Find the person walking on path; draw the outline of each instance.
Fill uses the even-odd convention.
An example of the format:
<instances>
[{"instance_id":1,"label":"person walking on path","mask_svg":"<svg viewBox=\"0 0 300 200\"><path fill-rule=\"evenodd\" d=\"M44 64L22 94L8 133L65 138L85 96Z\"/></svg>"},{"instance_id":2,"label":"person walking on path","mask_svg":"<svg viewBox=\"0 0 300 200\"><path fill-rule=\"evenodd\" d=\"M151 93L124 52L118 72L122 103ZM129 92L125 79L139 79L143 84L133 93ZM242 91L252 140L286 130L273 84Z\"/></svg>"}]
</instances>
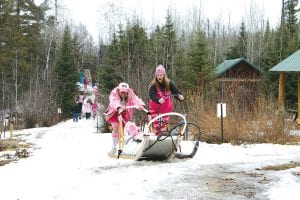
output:
<instances>
[{"instance_id":1,"label":"person walking on path","mask_svg":"<svg viewBox=\"0 0 300 200\"><path fill-rule=\"evenodd\" d=\"M80 84L83 84L84 76L85 78L84 71L82 68L80 71Z\"/></svg>"},{"instance_id":2,"label":"person walking on path","mask_svg":"<svg viewBox=\"0 0 300 200\"><path fill-rule=\"evenodd\" d=\"M133 108L128 108L127 110L126 106L136 106L140 109L144 108L145 104L142 99L139 98L129 86L127 83L122 82L110 92L109 99L109 104L105 113L103 114L106 116L106 120L112 127L112 148L109 154L113 155L116 151L116 146L118 142L119 121L118 116L120 112L121 114L123 119L125 123L122 123L123 129L124 127L126 122L133 119Z\"/></svg>"},{"instance_id":3,"label":"person walking on path","mask_svg":"<svg viewBox=\"0 0 300 200\"><path fill-rule=\"evenodd\" d=\"M165 69L163 65L158 65L156 69L154 78L151 82L149 86L149 95L150 99L149 104L149 111L151 115L152 119L160 114L162 114L173 111L173 103L171 99L171 95L174 95L176 99L180 100L184 100L184 98L180 93L178 89L176 88L174 83L167 77ZM155 134L158 135L162 132L167 131L166 123L167 125L169 118L169 116L163 116L161 123L157 120L153 122L153 123L155 130Z\"/></svg>"},{"instance_id":4,"label":"person walking on path","mask_svg":"<svg viewBox=\"0 0 300 200\"><path fill-rule=\"evenodd\" d=\"M81 112L81 109L79 105L79 101L76 101L76 103L74 107L73 108L73 122L78 122L78 118Z\"/></svg>"},{"instance_id":5,"label":"person walking on path","mask_svg":"<svg viewBox=\"0 0 300 200\"><path fill-rule=\"evenodd\" d=\"M84 100L85 100L85 98L83 94L83 92L81 92L77 98L77 100L79 103L80 110L79 115L79 119L81 119L82 108Z\"/></svg>"},{"instance_id":6,"label":"person walking on path","mask_svg":"<svg viewBox=\"0 0 300 200\"><path fill-rule=\"evenodd\" d=\"M91 99L87 99L83 106L82 112L85 113L86 117L87 120L91 118L90 117L92 112L92 103Z\"/></svg>"},{"instance_id":7,"label":"person walking on path","mask_svg":"<svg viewBox=\"0 0 300 200\"><path fill-rule=\"evenodd\" d=\"M87 90L88 80L87 76L86 75L83 81L84 87L85 92Z\"/></svg>"},{"instance_id":8,"label":"person walking on path","mask_svg":"<svg viewBox=\"0 0 300 200\"><path fill-rule=\"evenodd\" d=\"M98 84L95 84L95 86L93 86L93 92L96 99L98 96Z\"/></svg>"}]
</instances>

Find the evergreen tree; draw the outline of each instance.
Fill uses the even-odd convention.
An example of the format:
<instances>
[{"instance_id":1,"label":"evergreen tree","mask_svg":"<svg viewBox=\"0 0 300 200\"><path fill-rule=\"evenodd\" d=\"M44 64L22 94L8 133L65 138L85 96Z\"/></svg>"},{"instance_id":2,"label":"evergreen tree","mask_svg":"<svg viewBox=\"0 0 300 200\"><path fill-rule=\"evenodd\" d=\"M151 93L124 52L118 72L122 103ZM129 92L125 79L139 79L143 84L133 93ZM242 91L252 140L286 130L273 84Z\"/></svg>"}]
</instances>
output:
<instances>
[{"instance_id":1,"label":"evergreen tree","mask_svg":"<svg viewBox=\"0 0 300 200\"><path fill-rule=\"evenodd\" d=\"M229 50L226 54L226 58L227 60L239 58L247 58L247 37L245 24L246 23L242 22L240 28L240 30L237 42L236 44L230 47L229 46Z\"/></svg>"},{"instance_id":2,"label":"evergreen tree","mask_svg":"<svg viewBox=\"0 0 300 200\"><path fill-rule=\"evenodd\" d=\"M175 28L174 23L172 20L172 16L171 16L169 11L168 11L165 24L162 28L162 38L163 52L161 52L164 57L160 64L163 64L165 67L171 79L176 79L176 66L174 65L174 61L176 52L177 44L177 37Z\"/></svg>"},{"instance_id":3,"label":"evergreen tree","mask_svg":"<svg viewBox=\"0 0 300 200\"><path fill-rule=\"evenodd\" d=\"M275 94L275 92L278 87L278 74L276 73L270 72L269 70L276 65L279 61L277 54L276 55L277 49L276 51L275 37L276 33L270 29L270 26L268 21L265 29L263 41L264 41L262 53L261 58L259 61L260 65L259 64L260 67L264 72L262 80L264 90L266 95L272 97L278 94Z\"/></svg>"},{"instance_id":4,"label":"evergreen tree","mask_svg":"<svg viewBox=\"0 0 300 200\"><path fill-rule=\"evenodd\" d=\"M141 26L138 21L131 25L127 26L126 32L124 38L122 38L120 42L124 44L127 43L127 47L123 46L122 51L126 50L127 54L126 60L123 61L124 68L125 74L124 80L130 84L135 90L138 95L146 96L149 82L152 77L149 77L150 73L152 76L152 70L148 67L152 57L150 50L150 43L147 37L145 29ZM137 80L136 77L140 77Z\"/></svg>"},{"instance_id":5,"label":"evergreen tree","mask_svg":"<svg viewBox=\"0 0 300 200\"><path fill-rule=\"evenodd\" d=\"M179 39L177 44L177 48L175 56L175 61L174 61L176 68L176 78L173 78L174 81L176 81L176 86L177 84L179 88L183 88L184 78L185 80L184 72L186 64L187 55L186 46L187 41L186 40L185 35L186 34L182 33Z\"/></svg>"},{"instance_id":6,"label":"evergreen tree","mask_svg":"<svg viewBox=\"0 0 300 200\"><path fill-rule=\"evenodd\" d=\"M42 27L40 23L44 16L44 8L38 7L30 0L15 1L7 0L2 0L0 7L0 42L1 40L0 49L0 69L2 76L3 83L6 85L2 88L6 88L9 91L15 91L4 94L11 104L9 107L14 104L15 108L18 107L18 100L22 93L28 89L30 82L27 77L31 77L30 71L37 66L33 66L33 63L37 63L40 53L38 43L39 45L40 31ZM1 94L5 93L2 89Z\"/></svg>"},{"instance_id":7,"label":"evergreen tree","mask_svg":"<svg viewBox=\"0 0 300 200\"><path fill-rule=\"evenodd\" d=\"M59 51L55 69L56 75L56 84L57 104L62 110L64 118L70 116L71 111L74 104L74 99L76 92L76 82L78 81L79 73L78 69L76 67L75 60L72 47L72 39L70 29L67 25L64 30L63 38L61 46Z\"/></svg>"},{"instance_id":8,"label":"evergreen tree","mask_svg":"<svg viewBox=\"0 0 300 200\"><path fill-rule=\"evenodd\" d=\"M124 31L120 26L118 33L113 35L111 43L108 48L104 62L99 69L98 72L101 85L109 91L112 87L116 86L117 82L123 81L127 82L135 88L138 92L146 90L145 83L149 81L149 75L148 71L152 69L148 68L150 62L153 62L150 50L150 42L147 37L146 33L143 27L140 26L139 22L134 22L136 23L128 24ZM140 77L137 81L136 77Z\"/></svg>"},{"instance_id":9,"label":"evergreen tree","mask_svg":"<svg viewBox=\"0 0 300 200\"><path fill-rule=\"evenodd\" d=\"M150 41L152 44L152 50L155 62L154 65L156 66L163 63L164 58L164 54L161 52L164 52L163 41L163 33L159 25L157 25L154 31L154 32L151 33L150 37Z\"/></svg>"},{"instance_id":10,"label":"evergreen tree","mask_svg":"<svg viewBox=\"0 0 300 200\"><path fill-rule=\"evenodd\" d=\"M284 59L292 53L296 51L300 46L299 43L299 39L298 35L299 31L299 27L297 15L298 10L296 8L298 4L298 0L289 0L284 3L283 11L282 15L283 15L281 24L277 32L276 38L275 38L277 46L276 45L277 53L277 54L279 58L279 62Z\"/></svg>"},{"instance_id":11,"label":"evergreen tree","mask_svg":"<svg viewBox=\"0 0 300 200\"><path fill-rule=\"evenodd\" d=\"M106 54L103 63L99 67L97 72L99 80L99 85L101 89L104 94L109 94L109 93L118 83L121 79L122 78L118 76L115 71L116 70L116 66L118 66L119 60L119 49L117 35L115 32L112 36L112 40L110 45L107 48Z\"/></svg>"},{"instance_id":12,"label":"evergreen tree","mask_svg":"<svg viewBox=\"0 0 300 200\"><path fill-rule=\"evenodd\" d=\"M184 70L184 82L186 89L192 90L199 87L204 87L205 81L210 79L213 73L213 70L209 64L208 58L207 47L207 41L205 37L205 35L203 31L200 30L193 33L194 37L190 42L190 46L188 48L188 52L187 65Z\"/></svg>"}]
</instances>

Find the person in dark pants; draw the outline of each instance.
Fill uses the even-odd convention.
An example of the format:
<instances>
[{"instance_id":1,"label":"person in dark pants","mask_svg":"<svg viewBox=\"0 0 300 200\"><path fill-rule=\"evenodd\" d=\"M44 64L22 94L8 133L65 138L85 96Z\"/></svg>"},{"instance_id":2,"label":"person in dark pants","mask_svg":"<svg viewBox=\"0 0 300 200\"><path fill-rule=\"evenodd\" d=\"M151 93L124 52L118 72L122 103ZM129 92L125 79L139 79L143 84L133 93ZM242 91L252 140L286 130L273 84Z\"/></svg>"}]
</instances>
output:
<instances>
[{"instance_id":1,"label":"person in dark pants","mask_svg":"<svg viewBox=\"0 0 300 200\"><path fill-rule=\"evenodd\" d=\"M83 96L83 92L81 92L79 96L78 95L77 100L79 103L80 110L79 115L79 119L81 119L81 115L83 103L85 99L84 94Z\"/></svg>"},{"instance_id":2,"label":"person in dark pants","mask_svg":"<svg viewBox=\"0 0 300 200\"><path fill-rule=\"evenodd\" d=\"M79 101L76 101L76 103L74 107L73 108L73 122L78 122L78 118L81 112L81 107L80 109Z\"/></svg>"}]
</instances>

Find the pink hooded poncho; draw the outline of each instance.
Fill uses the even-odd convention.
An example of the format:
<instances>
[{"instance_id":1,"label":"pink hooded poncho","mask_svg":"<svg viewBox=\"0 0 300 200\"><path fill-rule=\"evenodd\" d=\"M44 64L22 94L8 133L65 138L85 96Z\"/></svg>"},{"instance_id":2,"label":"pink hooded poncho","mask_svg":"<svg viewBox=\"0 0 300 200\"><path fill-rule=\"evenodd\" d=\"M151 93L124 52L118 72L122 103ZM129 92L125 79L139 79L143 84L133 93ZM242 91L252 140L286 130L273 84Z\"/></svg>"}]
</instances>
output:
<instances>
[{"instance_id":1,"label":"pink hooded poncho","mask_svg":"<svg viewBox=\"0 0 300 200\"><path fill-rule=\"evenodd\" d=\"M120 107L124 106L121 103L122 100L119 94L119 86L118 86L111 91L109 98L109 104L107 109L105 113L107 122L111 123L114 122L118 122L118 114L117 109ZM139 107L144 106L145 106L145 104L142 99L141 99L136 95L132 89L128 88L127 91L128 95L127 100L125 104L125 106L135 106ZM127 122L127 121L132 120L133 116L133 108L128 108L125 113L124 111L122 114L123 119Z\"/></svg>"}]
</instances>

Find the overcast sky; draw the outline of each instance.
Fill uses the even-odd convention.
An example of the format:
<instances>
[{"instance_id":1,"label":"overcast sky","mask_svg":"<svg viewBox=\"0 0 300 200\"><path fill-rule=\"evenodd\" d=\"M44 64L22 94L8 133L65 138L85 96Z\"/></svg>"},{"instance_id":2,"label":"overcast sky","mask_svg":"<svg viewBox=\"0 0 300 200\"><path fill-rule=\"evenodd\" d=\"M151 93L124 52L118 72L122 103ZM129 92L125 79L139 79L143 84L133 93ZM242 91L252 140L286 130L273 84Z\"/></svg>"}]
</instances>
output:
<instances>
[{"instance_id":1,"label":"overcast sky","mask_svg":"<svg viewBox=\"0 0 300 200\"><path fill-rule=\"evenodd\" d=\"M64 9L64 13L68 18L72 18L76 24L80 22L86 26L93 36L94 38L103 32L105 21L103 16L104 12L107 12L107 6L110 2L121 7L123 12L127 15L135 14L144 20L150 26L164 23L167 8L171 8L179 12L183 16L194 8L198 8L202 10L205 18L209 19L212 21L221 19L224 24L228 24L229 17L232 24L240 24L243 17L250 16L251 7L254 7L253 12L262 13L264 19L269 19L272 25L274 26L278 24L280 18L281 4L281 0L83 0L57 0L60 5L63 5ZM37 3L43 0L36 0Z\"/></svg>"}]
</instances>

